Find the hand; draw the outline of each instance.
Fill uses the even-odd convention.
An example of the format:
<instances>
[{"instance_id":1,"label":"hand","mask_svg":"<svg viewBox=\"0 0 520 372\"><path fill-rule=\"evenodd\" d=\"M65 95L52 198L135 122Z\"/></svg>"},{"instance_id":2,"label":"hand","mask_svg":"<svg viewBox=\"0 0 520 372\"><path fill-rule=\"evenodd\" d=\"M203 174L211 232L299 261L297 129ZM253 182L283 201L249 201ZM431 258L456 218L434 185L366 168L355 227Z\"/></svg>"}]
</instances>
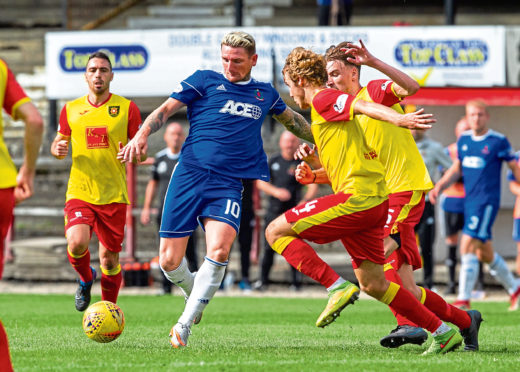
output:
<instances>
[{"instance_id":1,"label":"hand","mask_svg":"<svg viewBox=\"0 0 520 372\"><path fill-rule=\"evenodd\" d=\"M430 203L431 203L434 205L436 204L437 198L440 192L440 188L436 185L428 194Z\"/></svg>"},{"instance_id":2,"label":"hand","mask_svg":"<svg viewBox=\"0 0 520 372\"><path fill-rule=\"evenodd\" d=\"M401 115L399 122L399 127L404 127L410 129L429 129L433 126L429 123L435 123L436 119L433 118L433 114L424 114L424 109L422 108L418 110L418 111L406 114Z\"/></svg>"},{"instance_id":3,"label":"hand","mask_svg":"<svg viewBox=\"0 0 520 372\"><path fill-rule=\"evenodd\" d=\"M119 141L119 151L117 155L117 159L123 163L128 162L133 162L135 159L139 162L146 160L147 144L147 135L140 131L138 131L134 137L123 147L122 143Z\"/></svg>"},{"instance_id":4,"label":"hand","mask_svg":"<svg viewBox=\"0 0 520 372\"><path fill-rule=\"evenodd\" d=\"M150 209L148 208L143 208L141 212L140 219L141 223L144 225L148 225L150 222Z\"/></svg>"},{"instance_id":5,"label":"hand","mask_svg":"<svg viewBox=\"0 0 520 372\"><path fill-rule=\"evenodd\" d=\"M281 201L286 201L290 200L292 195L291 195L290 191L284 188L278 188L275 194L275 197Z\"/></svg>"},{"instance_id":6,"label":"hand","mask_svg":"<svg viewBox=\"0 0 520 372\"><path fill-rule=\"evenodd\" d=\"M360 46L350 43L347 44L348 48L340 49L346 53L352 57L347 57L347 61L356 65L366 65L371 66L375 58L366 48L364 44L360 38L359 42Z\"/></svg>"},{"instance_id":7,"label":"hand","mask_svg":"<svg viewBox=\"0 0 520 372\"><path fill-rule=\"evenodd\" d=\"M67 156L69 148L69 141L65 140L61 140L56 143L53 155L58 159L62 159Z\"/></svg>"},{"instance_id":8,"label":"hand","mask_svg":"<svg viewBox=\"0 0 520 372\"><path fill-rule=\"evenodd\" d=\"M316 146L312 144L312 148L307 144L305 143L300 145L294 154L294 160L301 160L306 162L315 168L320 168L321 164L318 157L316 153Z\"/></svg>"},{"instance_id":9,"label":"hand","mask_svg":"<svg viewBox=\"0 0 520 372\"><path fill-rule=\"evenodd\" d=\"M298 182L305 185L306 184L310 184L314 182L315 178L314 174L313 174L312 170L308 164L302 161L297 167L295 171L295 177Z\"/></svg>"},{"instance_id":10,"label":"hand","mask_svg":"<svg viewBox=\"0 0 520 372\"><path fill-rule=\"evenodd\" d=\"M29 171L23 164L18 174L17 179L17 185L14 190L15 204L17 204L31 197L33 194L34 177L35 173L34 171Z\"/></svg>"}]
</instances>

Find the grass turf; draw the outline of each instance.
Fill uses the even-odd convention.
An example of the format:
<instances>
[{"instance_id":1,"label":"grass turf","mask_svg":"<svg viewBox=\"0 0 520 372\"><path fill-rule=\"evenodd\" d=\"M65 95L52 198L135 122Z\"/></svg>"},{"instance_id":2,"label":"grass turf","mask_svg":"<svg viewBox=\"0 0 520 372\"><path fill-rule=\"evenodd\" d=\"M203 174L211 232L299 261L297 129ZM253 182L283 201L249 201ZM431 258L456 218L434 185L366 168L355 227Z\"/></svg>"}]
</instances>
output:
<instances>
[{"instance_id":1,"label":"grass turf","mask_svg":"<svg viewBox=\"0 0 520 372\"><path fill-rule=\"evenodd\" d=\"M82 314L74 310L73 295L34 295L0 294L0 315L8 334L15 371L171 371L175 370L248 371L262 370L277 371L315 371L319 370L400 371L406 370L437 371L515 371L520 361L520 312L507 312L507 303L475 302L474 307L481 311L485 320L481 327L480 338L481 352L467 353L460 350L443 356L425 357L421 355L431 341L431 337L422 347L407 345L397 349L384 349L379 344L379 339L394 328L393 317L386 307L372 300L361 300L346 308L335 323L323 329L315 328L314 322L326 303L326 299L232 297L217 296L209 305L200 324L192 327L188 348L177 350L171 348L168 341L168 333L183 309L184 299L178 296L121 296L118 302L125 314L126 322L125 330L119 339L109 344L99 344L86 338L81 327ZM94 296L93 302L100 299Z\"/></svg>"}]
</instances>

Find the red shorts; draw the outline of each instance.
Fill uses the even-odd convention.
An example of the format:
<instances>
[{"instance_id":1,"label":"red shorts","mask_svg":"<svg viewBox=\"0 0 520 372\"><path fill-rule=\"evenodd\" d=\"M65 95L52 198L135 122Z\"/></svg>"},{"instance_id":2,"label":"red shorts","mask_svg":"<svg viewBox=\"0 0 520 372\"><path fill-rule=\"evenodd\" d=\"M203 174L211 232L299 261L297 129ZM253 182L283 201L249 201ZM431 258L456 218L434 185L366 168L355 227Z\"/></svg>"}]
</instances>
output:
<instances>
[{"instance_id":1,"label":"red shorts","mask_svg":"<svg viewBox=\"0 0 520 372\"><path fill-rule=\"evenodd\" d=\"M125 227L127 205L123 203L114 203L103 205L96 205L77 199L72 199L66 202L64 210L65 214L65 232L72 226L80 224L85 224L91 226L91 233L95 232L101 244L112 252L121 252Z\"/></svg>"},{"instance_id":2,"label":"red shorts","mask_svg":"<svg viewBox=\"0 0 520 372\"><path fill-rule=\"evenodd\" d=\"M285 217L289 223L294 223L293 230L302 238L316 243L323 244L338 240L342 242L351 257L353 268L358 268L365 259L378 264L383 265L385 261L383 241L384 225L387 216L388 202L385 198L377 198L380 204L368 209L362 209L363 201L375 197L362 197L339 193L322 197L297 206L287 211Z\"/></svg>"},{"instance_id":3,"label":"red shorts","mask_svg":"<svg viewBox=\"0 0 520 372\"><path fill-rule=\"evenodd\" d=\"M414 270L418 269L422 267L422 262L418 247L414 229L420 220L424 209L425 199L425 191L406 191L389 195L389 202L388 217L385 226L384 236L386 237L392 234L400 234L401 246L397 252L400 257L400 261L412 265Z\"/></svg>"},{"instance_id":4,"label":"red shorts","mask_svg":"<svg viewBox=\"0 0 520 372\"><path fill-rule=\"evenodd\" d=\"M0 240L0 247L3 251L3 244L10 226L12 222L14 205L15 205L14 191L14 187L9 188L0 189ZM2 251L0 255L1 256Z\"/></svg>"}]
</instances>

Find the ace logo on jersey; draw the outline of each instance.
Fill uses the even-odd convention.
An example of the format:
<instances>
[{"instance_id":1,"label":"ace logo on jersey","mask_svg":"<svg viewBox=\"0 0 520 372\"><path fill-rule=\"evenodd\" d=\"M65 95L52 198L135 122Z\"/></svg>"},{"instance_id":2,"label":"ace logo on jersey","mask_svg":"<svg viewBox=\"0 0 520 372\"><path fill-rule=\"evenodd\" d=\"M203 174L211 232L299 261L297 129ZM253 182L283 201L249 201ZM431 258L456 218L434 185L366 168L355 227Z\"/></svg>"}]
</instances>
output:
<instances>
[{"instance_id":1,"label":"ace logo on jersey","mask_svg":"<svg viewBox=\"0 0 520 372\"><path fill-rule=\"evenodd\" d=\"M109 147L108 135L108 131L106 126L102 127L86 127L86 141L87 149L105 148Z\"/></svg>"},{"instance_id":2,"label":"ace logo on jersey","mask_svg":"<svg viewBox=\"0 0 520 372\"><path fill-rule=\"evenodd\" d=\"M120 110L120 106L109 106L108 108L109 114L111 117L115 117L119 115Z\"/></svg>"},{"instance_id":3,"label":"ace logo on jersey","mask_svg":"<svg viewBox=\"0 0 520 372\"><path fill-rule=\"evenodd\" d=\"M221 113L227 113L233 115L251 118L256 120L260 118L262 114L262 110L259 106L247 103L240 102L236 102L232 100L228 100L224 106L218 111Z\"/></svg>"}]
</instances>

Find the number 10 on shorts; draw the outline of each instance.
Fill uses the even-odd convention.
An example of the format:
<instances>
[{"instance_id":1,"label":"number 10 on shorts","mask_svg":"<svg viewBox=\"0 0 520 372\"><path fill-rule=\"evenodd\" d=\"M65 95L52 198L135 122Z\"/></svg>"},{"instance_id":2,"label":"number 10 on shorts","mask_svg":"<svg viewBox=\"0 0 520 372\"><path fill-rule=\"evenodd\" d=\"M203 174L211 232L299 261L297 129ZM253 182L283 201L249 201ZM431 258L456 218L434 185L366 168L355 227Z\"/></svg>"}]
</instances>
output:
<instances>
[{"instance_id":1,"label":"number 10 on shorts","mask_svg":"<svg viewBox=\"0 0 520 372\"><path fill-rule=\"evenodd\" d=\"M223 213L228 215L231 214L234 218L238 218L240 214L240 206L237 202L230 199L227 200L226 208L225 212Z\"/></svg>"}]
</instances>

